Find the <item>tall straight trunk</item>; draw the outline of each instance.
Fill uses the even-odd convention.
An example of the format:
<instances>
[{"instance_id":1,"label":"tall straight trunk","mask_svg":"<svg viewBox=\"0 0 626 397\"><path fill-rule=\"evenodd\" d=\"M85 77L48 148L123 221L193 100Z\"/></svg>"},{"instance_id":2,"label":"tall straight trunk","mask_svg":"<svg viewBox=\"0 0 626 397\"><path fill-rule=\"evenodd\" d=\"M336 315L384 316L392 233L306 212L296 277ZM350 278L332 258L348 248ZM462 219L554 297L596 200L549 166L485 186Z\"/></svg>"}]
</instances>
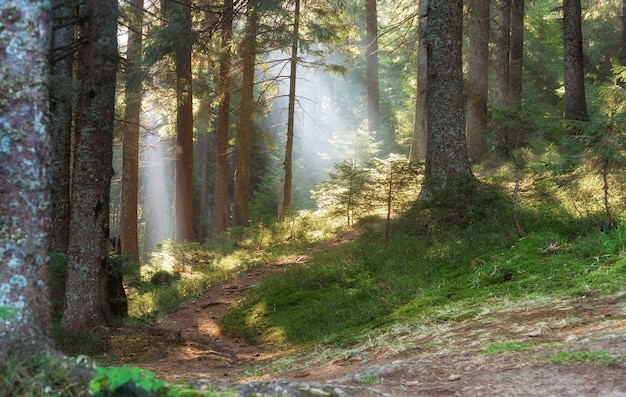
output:
<instances>
[{"instance_id":1,"label":"tall straight trunk","mask_svg":"<svg viewBox=\"0 0 626 397\"><path fill-rule=\"evenodd\" d=\"M415 114L411 144L409 159L413 162L425 161L427 148L427 138L428 130L427 119L428 115L427 86L428 75L427 70L427 42L426 38L427 24L427 10L428 0L419 0L419 23L418 27L417 82L417 90L415 108Z\"/></svg>"},{"instance_id":2,"label":"tall straight trunk","mask_svg":"<svg viewBox=\"0 0 626 397\"><path fill-rule=\"evenodd\" d=\"M510 31L511 9L511 0L500 0L499 4L498 21L498 33L496 47L496 68L493 101L494 106L505 108L509 106L509 87L510 69L509 65L510 59Z\"/></svg>"},{"instance_id":3,"label":"tall straight trunk","mask_svg":"<svg viewBox=\"0 0 626 397\"><path fill-rule=\"evenodd\" d=\"M471 0L469 7L469 51L467 82L467 121L466 132L469 158L473 159L477 158L485 152L485 140L483 134L487 131L488 115L488 86L489 64L490 4L489 0Z\"/></svg>"},{"instance_id":4,"label":"tall straight trunk","mask_svg":"<svg viewBox=\"0 0 626 397\"><path fill-rule=\"evenodd\" d=\"M82 4L81 21L81 36L84 42L79 54L79 75L80 87L76 125L75 153L73 165L71 219L65 306L61 325L65 331L86 330L105 323L111 312L107 291L109 270L108 255L110 182L112 174L112 151L115 105L116 75L118 59L117 36L117 12L118 2L114 0L87 0Z\"/></svg>"},{"instance_id":5,"label":"tall straight trunk","mask_svg":"<svg viewBox=\"0 0 626 397\"><path fill-rule=\"evenodd\" d=\"M279 221L289 214L291 205L292 175L293 169L292 158L294 134L295 110L298 53L299 35L300 9L300 0L294 0L294 20L290 65L289 94L287 132L287 137L285 146L284 173L284 181L282 191L282 199L279 204L278 215Z\"/></svg>"},{"instance_id":6,"label":"tall straight trunk","mask_svg":"<svg viewBox=\"0 0 626 397\"><path fill-rule=\"evenodd\" d=\"M222 22L220 67L218 87L218 91L220 96L217 120L216 143L216 166L215 171L214 214L213 233L216 234L222 233L228 226L228 182L229 178L228 159L229 124L230 104L231 66L231 48L233 17L233 4L231 0L225 0L223 6Z\"/></svg>"},{"instance_id":7,"label":"tall straight trunk","mask_svg":"<svg viewBox=\"0 0 626 397\"><path fill-rule=\"evenodd\" d=\"M1 294L0 307L9 314L0 319L0 362L7 363L10 357L17 357L20 353L41 354L50 348L51 321L47 287L47 275L50 190L49 170L51 158L51 139L49 131L47 79L48 75L47 58L51 27L49 1L20 0L0 5L0 26L11 28L3 32L3 39L20 44L11 51L0 51L0 79L3 89L3 99L0 103L0 141L2 145L0 157L0 191L2 195L0 202L0 265Z\"/></svg>"},{"instance_id":8,"label":"tall straight trunk","mask_svg":"<svg viewBox=\"0 0 626 397\"><path fill-rule=\"evenodd\" d=\"M384 138L380 136L380 129L381 125L380 118L380 100L378 66L378 52L379 48L378 41L377 16L377 7L376 0L366 0L365 8L366 16L366 44L365 48L366 64L366 84L367 102L368 130L371 136L375 136L380 140L388 144Z\"/></svg>"},{"instance_id":9,"label":"tall straight trunk","mask_svg":"<svg viewBox=\"0 0 626 397\"><path fill-rule=\"evenodd\" d=\"M622 0L621 9L621 44L620 49L619 62L621 66L626 66L626 0Z\"/></svg>"},{"instance_id":10,"label":"tall straight trunk","mask_svg":"<svg viewBox=\"0 0 626 397\"><path fill-rule=\"evenodd\" d=\"M179 241L185 240L190 241L194 240L193 227L193 116L192 75L191 64L192 42L191 0L184 0L176 3L175 13L179 24L180 40L175 50L176 98L177 105L175 173L175 239Z\"/></svg>"},{"instance_id":11,"label":"tall straight trunk","mask_svg":"<svg viewBox=\"0 0 626 397\"><path fill-rule=\"evenodd\" d=\"M129 26L127 54L127 73L125 77L125 104L122 153L123 160L122 169L120 232L121 251L129 255L135 263L139 261L138 224L139 145L140 131L140 116L142 101L142 79L141 64L142 36L143 0L133 0Z\"/></svg>"},{"instance_id":12,"label":"tall straight trunk","mask_svg":"<svg viewBox=\"0 0 626 397\"><path fill-rule=\"evenodd\" d=\"M66 254L68 249L69 240L70 208L70 188L71 174L70 169L72 125L73 110L75 99L73 68L74 62L73 53L67 51L74 42L75 26L72 24L58 29L54 32L52 44L52 55L61 54L51 66L51 72L52 78L50 82L51 101L50 103L51 133L53 145L51 171L52 182L51 219L56 229L50 236L50 251ZM63 4L55 8L53 12L54 19L60 21L74 18L75 11L74 7Z\"/></svg>"},{"instance_id":13,"label":"tall straight trunk","mask_svg":"<svg viewBox=\"0 0 626 397\"><path fill-rule=\"evenodd\" d=\"M249 226L250 174L250 157L254 115L254 98L255 66L257 39L257 26L256 1L250 0L247 5L246 16L245 36L243 44L241 104L239 129L236 134L237 155L236 162L234 200L234 221L236 226Z\"/></svg>"},{"instance_id":14,"label":"tall straight trunk","mask_svg":"<svg viewBox=\"0 0 626 397\"><path fill-rule=\"evenodd\" d=\"M588 120L587 108L585 95L583 61L582 31L581 0L563 0L563 36L564 58L564 79L565 93L564 97L565 107L565 119L583 121Z\"/></svg>"},{"instance_id":15,"label":"tall straight trunk","mask_svg":"<svg viewBox=\"0 0 626 397\"><path fill-rule=\"evenodd\" d=\"M444 2L428 1L428 23L427 36L429 41L428 52L428 142L425 170L425 179L419 199L428 199L432 191L444 187L450 177L471 173L468 157L465 133L465 107L462 64L462 43L463 9L462 0L452 0Z\"/></svg>"},{"instance_id":16,"label":"tall straight trunk","mask_svg":"<svg viewBox=\"0 0 626 397\"><path fill-rule=\"evenodd\" d=\"M511 24L510 47L509 102L511 106L517 106L521 103L522 97L523 48L524 34L524 25L525 5L524 0L512 0L511 7Z\"/></svg>"}]
</instances>

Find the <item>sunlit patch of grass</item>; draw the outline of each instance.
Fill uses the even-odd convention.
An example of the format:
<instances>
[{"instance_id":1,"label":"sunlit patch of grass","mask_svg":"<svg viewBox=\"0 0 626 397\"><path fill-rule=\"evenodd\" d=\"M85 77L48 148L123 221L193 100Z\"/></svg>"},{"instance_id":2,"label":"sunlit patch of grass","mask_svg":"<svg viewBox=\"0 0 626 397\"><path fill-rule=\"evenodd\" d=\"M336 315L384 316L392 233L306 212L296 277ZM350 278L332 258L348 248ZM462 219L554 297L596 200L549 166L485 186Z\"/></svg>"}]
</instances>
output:
<instances>
[{"instance_id":1,"label":"sunlit patch of grass","mask_svg":"<svg viewBox=\"0 0 626 397\"><path fill-rule=\"evenodd\" d=\"M616 358L611 355L605 350L582 350L575 352L562 352L555 354L550 357L550 362L554 364L577 363L599 361L611 365L615 364Z\"/></svg>"}]
</instances>

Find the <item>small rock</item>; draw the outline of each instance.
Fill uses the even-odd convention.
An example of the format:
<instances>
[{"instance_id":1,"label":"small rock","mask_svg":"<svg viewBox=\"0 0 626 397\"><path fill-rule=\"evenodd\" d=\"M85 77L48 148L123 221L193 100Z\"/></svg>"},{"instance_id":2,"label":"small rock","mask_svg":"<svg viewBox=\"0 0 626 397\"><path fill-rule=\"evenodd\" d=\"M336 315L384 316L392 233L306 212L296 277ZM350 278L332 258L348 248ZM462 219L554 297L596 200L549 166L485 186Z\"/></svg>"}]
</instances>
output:
<instances>
[{"instance_id":1,"label":"small rock","mask_svg":"<svg viewBox=\"0 0 626 397\"><path fill-rule=\"evenodd\" d=\"M448 377L449 382L450 381L457 381L461 379L463 377L459 374L453 374Z\"/></svg>"},{"instance_id":2,"label":"small rock","mask_svg":"<svg viewBox=\"0 0 626 397\"><path fill-rule=\"evenodd\" d=\"M411 387L419 385L421 382L416 380L414 381L410 381L404 382L404 386L409 387Z\"/></svg>"},{"instance_id":3,"label":"small rock","mask_svg":"<svg viewBox=\"0 0 626 397\"><path fill-rule=\"evenodd\" d=\"M535 330L528 333L527 336L532 337L539 337L543 335L543 332L539 329L537 330Z\"/></svg>"}]
</instances>

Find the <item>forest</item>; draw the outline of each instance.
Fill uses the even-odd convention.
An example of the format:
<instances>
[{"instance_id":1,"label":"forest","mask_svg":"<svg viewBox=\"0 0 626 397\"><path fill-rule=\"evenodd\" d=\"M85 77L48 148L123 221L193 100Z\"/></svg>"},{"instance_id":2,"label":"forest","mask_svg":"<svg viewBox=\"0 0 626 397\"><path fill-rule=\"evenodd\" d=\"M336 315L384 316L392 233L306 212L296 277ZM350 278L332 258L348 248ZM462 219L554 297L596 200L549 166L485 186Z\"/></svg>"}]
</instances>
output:
<instances>
[{"instance_id":1,"label":"forest","mask_svg":"<svg viewBox=\"0 0 626 397\"><path fill-rule=\"evenodd\" d=\"M310 349L304 361L320 360L318 349L336 349L351 362L362 361L363 339L413 340L408 335L441 323L463 325L501 306L521 308L530 301L605 298L624 307L626 182L622 170L626 160L626 0L10 0L0 5L0 335L0 395L119 395L126 386L136 395L243 395L209 388L208 394L156 378L195 373L189 368L173 373L159 366L156 352L144 353L159 331L171 358L203 336L196 321L195 331L165 327L177 316L232 283L232 301L206 302L196 312L218 305L228 306L213 318L220 337L283 352ZM231 369L230 380L283 374L278 366L301 372L306 365L269 359ZM591 361L626 362L626 351L593 350ZM412 395L404 378L396 387L390 377L389 395ZM523 343L497 346L507 352L537 348ZM383 382L380 374L355 382L361 387ZM211 380L222 367L207 363ZM68 361L82 369L67 373ZM421 379L422 385L437 377L431 374ZM623 321L625 311L611 321Z\"/></svg>"}]
</instances>

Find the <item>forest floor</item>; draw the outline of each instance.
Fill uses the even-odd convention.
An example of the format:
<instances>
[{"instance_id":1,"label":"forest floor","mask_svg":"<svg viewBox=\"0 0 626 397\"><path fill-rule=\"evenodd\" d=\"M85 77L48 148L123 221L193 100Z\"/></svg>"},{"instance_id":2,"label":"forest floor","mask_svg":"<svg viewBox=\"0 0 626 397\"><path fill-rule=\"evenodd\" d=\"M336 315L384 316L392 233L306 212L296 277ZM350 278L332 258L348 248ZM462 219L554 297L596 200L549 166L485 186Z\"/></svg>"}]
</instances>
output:
<instances>
[{"instance_id":1,"label":"forest floor","mask_svg":"<svg viewBox=\"0 0 626 397\"><path fill-rule=\"evenodd\" d=\"M305 263L312 252L257 267L204 293L175 313L159 318L157 327L147 328L120 327L112 335L113 357L121 364L135 365L152 370L161 378L172 381L193 380L206 383L235 382L239 383L282 378L296 382L334 384L364 388L374 393L369 395L410 396L626 396L626 295L608 296L587 296L568 299L544 298L515 303L503 301L500 306L487 308L467 318L404 327L399 331L372 331L373 336L349 349L316 346L287 350L271 345L252 345L243 340L230 338L220 333L219 319L248 289L258 284L269 274L280 271L288 264ZM341 243L349 236L334 242Z\"/></svg>"}]
</instances>

